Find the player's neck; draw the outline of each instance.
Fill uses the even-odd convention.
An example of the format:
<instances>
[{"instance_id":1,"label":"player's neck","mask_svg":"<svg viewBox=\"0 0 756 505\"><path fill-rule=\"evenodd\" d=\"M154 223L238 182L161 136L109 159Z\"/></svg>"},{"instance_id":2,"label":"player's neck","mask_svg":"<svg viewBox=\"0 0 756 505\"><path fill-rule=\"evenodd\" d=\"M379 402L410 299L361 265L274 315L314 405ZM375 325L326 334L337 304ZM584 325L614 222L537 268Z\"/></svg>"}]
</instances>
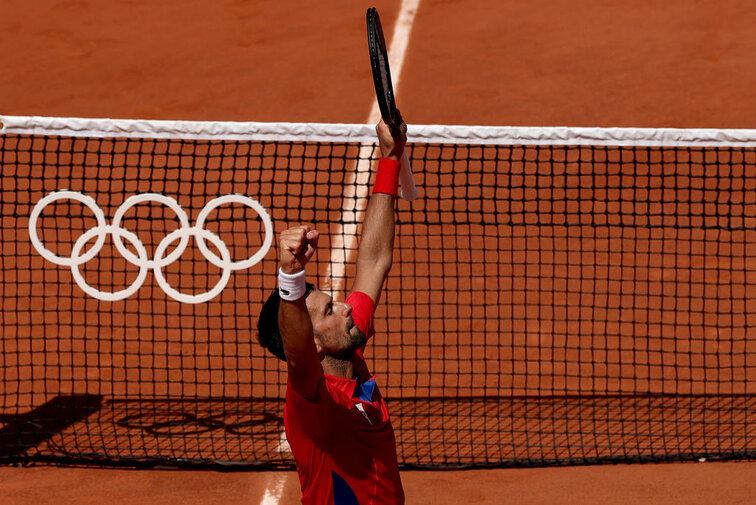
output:
<instances>
[{"instance_id":1,"label":"player's neck","mask_svg":"<svg viewBox=\"0 0 756 505\"><path fill-rule=\"evenodd\" d=\"M348 379L354 379L354 367L351 360L344 360L326 355L321 362L324 372L333 376Z\"/></svg>"}]
</instances>

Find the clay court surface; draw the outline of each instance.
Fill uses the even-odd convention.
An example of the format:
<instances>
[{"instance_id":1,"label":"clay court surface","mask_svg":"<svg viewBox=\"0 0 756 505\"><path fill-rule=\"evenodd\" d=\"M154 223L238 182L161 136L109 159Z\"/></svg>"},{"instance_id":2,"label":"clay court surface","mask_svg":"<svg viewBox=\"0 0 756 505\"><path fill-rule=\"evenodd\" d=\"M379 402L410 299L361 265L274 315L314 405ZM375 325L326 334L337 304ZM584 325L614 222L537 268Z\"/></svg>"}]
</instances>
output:
<instances>
[{"instance_id":1,"label":"clay court surface","mask_svg":"<svg viewBox=\"0 0 756 505\"><path fill-rule=\"evenodd\" d=\"M33 1L0 5L0 25L7 47L0 54L0 110L1 114L162 119L365 123L373 102L364 38L365 7L378 6L389 40L401 2L179 2ZM413 26L398 88L398 101L408 122L419 124L678 127L683 128L755 128L756 42L753 30L756 16L748 1L609 2L598 5L584 0L519 2L421 0ZM756 492L753 463L691 463L461 471L406 471L403 476L408 503L603 503L667 503L671 504L750 503ZM208 472L163 470L143 471L42 467L20 468L0 467L0 503L18 504L71 503L298 503L298 482L295 472Z\"/></svg>"}]
</instances>

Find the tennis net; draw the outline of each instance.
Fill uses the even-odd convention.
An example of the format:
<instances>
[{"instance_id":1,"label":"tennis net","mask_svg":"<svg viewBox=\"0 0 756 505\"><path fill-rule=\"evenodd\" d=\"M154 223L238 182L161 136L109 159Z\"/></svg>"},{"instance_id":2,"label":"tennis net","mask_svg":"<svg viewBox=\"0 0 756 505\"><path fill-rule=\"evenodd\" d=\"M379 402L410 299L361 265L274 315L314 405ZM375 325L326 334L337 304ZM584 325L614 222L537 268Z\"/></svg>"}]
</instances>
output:
<instances>
[{"instance_id":1,"label":"tennis net","mask_svg":"<svg viewBox=\"0 0 756 505\"><path fill-rule=\"evenodd\" d=\"M411 126L409 150L421 197L414 202L398 201L395 263L376 316L376 337L365 354L390 405L402 467L469 467L754 458L756 446L756 130L704 130ZM293 467L282 424L285 368L256 344L256 314L276 282L277 256L272 233L302 222L313 223L323 234L310 279L341 300L354 277L353 258L377 150L372 126L345 125L131 121L0 116L2 256L0 260L0 463L41 462L88 464Z\"/></svg>"}]
</instances>

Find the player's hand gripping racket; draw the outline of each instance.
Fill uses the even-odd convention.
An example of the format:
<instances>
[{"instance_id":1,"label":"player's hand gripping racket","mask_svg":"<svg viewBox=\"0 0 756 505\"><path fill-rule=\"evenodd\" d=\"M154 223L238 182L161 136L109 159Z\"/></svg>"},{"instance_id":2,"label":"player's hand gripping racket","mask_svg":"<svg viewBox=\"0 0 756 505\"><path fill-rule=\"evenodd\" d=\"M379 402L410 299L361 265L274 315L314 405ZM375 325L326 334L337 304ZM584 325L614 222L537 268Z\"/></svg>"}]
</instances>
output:
<instances>
[{"instance_id":1,"label":"player's hand gripping racket","mask_svg":"<svg viewBox=\"0 0 756 505\"><path fill-rule=\"evenodd\" d=\"M391 130L393 135L396 135L400 125L400 118L396 107L385 41L379 16L375 8L368 8L367 13L367 24L368 44L372 71L377 100L382 118ZM400 196L406 200L414 200L418 193L414 181L407 153L406 147L401 160L400 182L401 188Z\"/></svg>"}]
</instances>

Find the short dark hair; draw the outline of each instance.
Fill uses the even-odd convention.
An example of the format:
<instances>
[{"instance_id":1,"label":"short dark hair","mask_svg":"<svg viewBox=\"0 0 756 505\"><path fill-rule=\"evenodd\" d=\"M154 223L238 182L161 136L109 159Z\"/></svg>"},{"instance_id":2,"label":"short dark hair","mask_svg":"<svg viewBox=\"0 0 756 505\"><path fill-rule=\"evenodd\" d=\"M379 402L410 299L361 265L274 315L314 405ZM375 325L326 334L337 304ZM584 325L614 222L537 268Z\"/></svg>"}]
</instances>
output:
<instances>
[{"instance_id":1,"label":"short dark hair","mask_svg":"<svg viewBox=\"0 0 756 505\"><path fill-rule=\"evenodd\" d=\"M286 356L284 352L283 344L278 325L278 313L280 302L280 297L278 289L274 289L269 296L261 309L257 324L258 334L258 342L275 356L281 360L286 361ZM314 288L314 284L306 283L305 297L307 297Z\"/></svg>"}]
</instances>

